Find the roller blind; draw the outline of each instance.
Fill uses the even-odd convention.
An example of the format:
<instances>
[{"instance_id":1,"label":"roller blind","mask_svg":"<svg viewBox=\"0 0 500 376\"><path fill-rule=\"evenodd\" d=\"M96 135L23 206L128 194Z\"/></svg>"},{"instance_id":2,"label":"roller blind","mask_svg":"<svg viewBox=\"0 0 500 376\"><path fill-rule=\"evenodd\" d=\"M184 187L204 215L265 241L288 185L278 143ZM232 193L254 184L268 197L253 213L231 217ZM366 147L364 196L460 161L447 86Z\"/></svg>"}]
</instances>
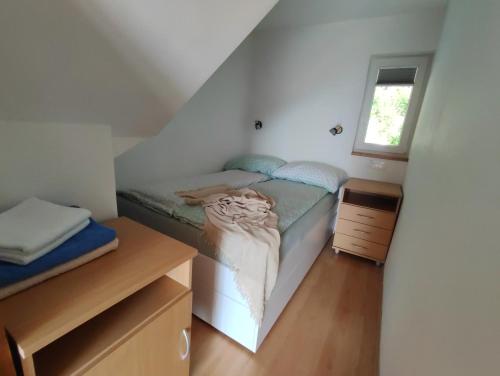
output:
<instances>
[{"instance_id":1,"label":"roller blind","mask_svg":"<svg viewBox=\"0 0 500 376\"><path fill-rule=\"evenodd\" d=\"M377 85L414 85L417 69L417 68L381 68L378 73Z\"/></svg>"}]
</instances>

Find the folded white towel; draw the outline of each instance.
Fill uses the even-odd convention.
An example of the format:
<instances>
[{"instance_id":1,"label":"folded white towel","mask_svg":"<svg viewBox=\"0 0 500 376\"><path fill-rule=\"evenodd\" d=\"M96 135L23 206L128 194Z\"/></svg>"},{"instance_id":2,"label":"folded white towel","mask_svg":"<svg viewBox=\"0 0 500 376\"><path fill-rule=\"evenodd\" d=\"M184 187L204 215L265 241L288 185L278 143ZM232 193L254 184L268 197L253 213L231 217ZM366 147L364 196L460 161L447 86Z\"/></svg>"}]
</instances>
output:
<instances>
[{"instance_id":1,"label":"folded white towel","mask_svg":"<svg viewBox=\"0 0 500 376\"><path fill-rule=\"evenodd\" d=\"M17 250L12 250L8 249L0 248L0 260L9 262L21 265L26 265L31 262L43 256L53 250L67 240L81 231L89 225L90 221L88 218L81 223L76 226L72 229L60 237L55 239L50 243L43 247L37 251L28 253Z\"/></svg>"},{"instance_id":2,"label":"folded white towel","mask_svg":"<svg viewBox=\"0 0 500 376\"><path fill-rule=\"evenodd\" d=\"M91 212L86 209L66 207L47 202L34 197L28 199L11 209L0 214L0 260L25 264L49 252L88 225Z\"/></svg>"}]
</instances>

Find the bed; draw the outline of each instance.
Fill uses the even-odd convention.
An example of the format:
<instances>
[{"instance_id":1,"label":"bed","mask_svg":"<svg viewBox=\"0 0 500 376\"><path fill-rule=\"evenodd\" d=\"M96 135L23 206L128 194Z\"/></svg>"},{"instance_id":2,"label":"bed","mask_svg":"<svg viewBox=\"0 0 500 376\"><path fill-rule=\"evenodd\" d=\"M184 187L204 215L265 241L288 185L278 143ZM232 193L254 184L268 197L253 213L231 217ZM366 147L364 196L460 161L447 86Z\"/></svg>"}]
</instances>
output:
<instances>
[{"instance_id":1,"label":"bed","mask_svg":"<svg viewBox=\"0 0 500 376\"><path fill-rule=\"evenodd\" d=\"M204 218L203 208L177 204L176 210L171 210L153 200L142 200L129 192L119 192L118 197L118 210L120 215L126 216L199 249L199 254L193 262L193 313L197 316L251 351L256 352L330 237L337 209L337 193L330 193L323 188L298 182L276 179L266 176L261 178L257 178L247 186L275 199L276 204L274 211L280 216L278 225L281 236L279 271L275 287L265 306L262 322L258 324L251 315L248 304L235 283L233 270L218 258L217 254L203 238L202 233Z\"/></svg>"}]
</instances>

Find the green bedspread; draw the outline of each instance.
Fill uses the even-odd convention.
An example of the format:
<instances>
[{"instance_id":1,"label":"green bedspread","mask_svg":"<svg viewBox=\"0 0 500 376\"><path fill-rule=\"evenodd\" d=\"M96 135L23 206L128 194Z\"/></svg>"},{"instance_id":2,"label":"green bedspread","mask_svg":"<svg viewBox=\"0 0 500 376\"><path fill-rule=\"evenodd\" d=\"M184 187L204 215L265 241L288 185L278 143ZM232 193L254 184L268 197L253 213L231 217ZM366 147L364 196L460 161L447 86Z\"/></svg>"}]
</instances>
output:
<instances>
[{"instance_id":1,"label":"green bedspread","mask_svg":"<svg viewBox=\"0 0 500 376\"><path fill-rule=\"evenodd\" d=\"M253 189L271 197L276 201L276 205L273 210L278 215L279 219L278 225L280 233L284 233L292 224L310 209L328 193L325 189L318 187L290 181L275 179L250 185L249 188ZM173 216L183 222L188 223L201 229L205 220L204 209L200 206L194 206L182 205L173 210Z\"/></svg>"}]
</instances>

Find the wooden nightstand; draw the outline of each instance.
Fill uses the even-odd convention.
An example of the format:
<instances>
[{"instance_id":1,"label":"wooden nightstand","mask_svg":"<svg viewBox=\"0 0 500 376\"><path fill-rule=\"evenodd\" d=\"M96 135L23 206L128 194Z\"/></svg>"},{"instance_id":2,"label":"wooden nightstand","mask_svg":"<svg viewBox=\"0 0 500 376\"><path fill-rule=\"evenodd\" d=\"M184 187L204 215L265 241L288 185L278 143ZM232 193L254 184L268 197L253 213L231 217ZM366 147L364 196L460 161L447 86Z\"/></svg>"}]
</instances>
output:
<instances>
[{"instance_id":1,"label":"wooden nightstand","mask_svg":"<svg viewBox=\"0 0 500 376\"><path fill-rule=\"evenodd\" d=\"M377 265L385 262L402 201L403 195L401 185L361 179L352 178L347 181L341 189L339 211L334 231L333 248L337 254L341 251L367 258L376 261Z\"/></svg>"}]
</instances>

